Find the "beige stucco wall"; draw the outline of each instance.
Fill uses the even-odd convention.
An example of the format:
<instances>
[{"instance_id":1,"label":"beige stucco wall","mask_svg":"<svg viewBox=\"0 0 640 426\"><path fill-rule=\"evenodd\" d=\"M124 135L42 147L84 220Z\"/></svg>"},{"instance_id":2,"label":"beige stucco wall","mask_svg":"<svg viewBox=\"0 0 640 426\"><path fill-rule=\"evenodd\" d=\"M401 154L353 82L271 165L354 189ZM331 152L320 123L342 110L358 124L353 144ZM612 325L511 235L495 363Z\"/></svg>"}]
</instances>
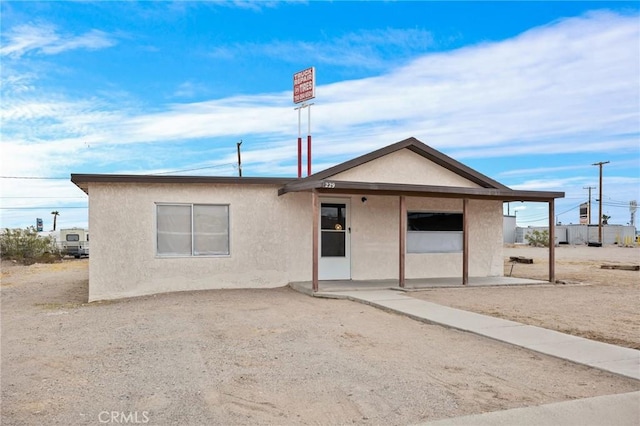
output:
<instances>
[{"instance_id":1,"label":"beige stucco wall","mask_svg":"<svg viewBox=\"0 0 640 426\"><path fill-rule=\"evenodd\" d=\"M408 149L402 149L333 176L330 178L336 180L366 182L377 182L445 186L476 188L480 186L447 169L430 161Z\"/></svg>"},{"instance_id":2,"label":"beige stucco wall","mask_svg":"<svg viewBox=\"0 0 640 426\"><path fill-rule=\"evenodd\" d=\"M106 184L92 183L89 187L89 222L92 235L89 301L146 295L165 292L228 288L263 288L283 286L291 281L311 281L312 257L312 209L310 193L291 193L278 197L276 185L146 184ZM367 203L362 203L361 196L342 196L336 193L333 198L349 198L351 209L351 275L353 280L384 279L398 279L399 218L399 197L367 195ZM230 256L161 258L156 255L156 203L230 204ZM470 252L470 276L502 276L502 202L470 200L469 204ZM462 276L462 253L441 254L406 254L406 278ZM407 211L462 212L462 200L408 197Z\"/></svg>"},{"instance_id":3,"label":"beige stucco wall","mask_svg":"<svg viewBox=\"0 0 640 426\"><path fill-rule=\"evenodd\" d=\"M397 279L399 269L399 198L386 196L367 196L367 203L361 203L361 196L352 196L352 232L351 236L352 280L380 279ZM502 244L502 203L498 201L488 201L470 200L469 205L469 276L503 276ZM433 253L425 254L407 253L405 267L406 278L462 277L462 253ZM423 198L410 198L406 200L407 211L458 212L462 212L462 200L453 199Z\"/></svg>"},{"instance_id":4,"label":"beige stucco wall","mask_svg":"<svg viewBox=\"0 0 640 426\"><path fill-rule=\"evenodd\" d=\"M90 265L90 301L176 291L221 288L261 288L282 286L293 280L308 279L311 273L311 256L306 254L311 246L311 215L303 213L310 210L310 194L290 194L284 197L277 197L277 186L254 185L98 184L90 184L89 222L92 233ZM156 256L156 203L181 203L230 204L230 255L218 257L187 257L169 258Z\"/></svg>"},{"instance_id":5,"label":"beige stucco wall","mask_svg":"<svg viewBox=\"0 0 640 426\"><path fill-rule=\"evenodd\" d=\"M168 292L223 288L262 288L282 286L292 281L310 281L312 265L312 209L310 193L291 193L278 197L278 185L214 184L180 184L90 183L89 188L89 222L92 234L90 266L90 301ZM367 195L367 203L361 203L361 196L344 196L332 194L333 198L350 198L350 227L351 277L355 280L398 278L399 216L399 197ZM161 257L156 255L156 203L228 204L230 216L230 255L217 257ZM331 179L370 182L381 182L446 186L473 187L477 185L405 148L336 175ZM502 276L502 203L498 201L473 201L469 203L470 276ZM406 254L406 278L462 276L462 253L424 254ZM407 198L407 210L462 212L462 200L425 198Z\"/></svg>"}]
</instances>

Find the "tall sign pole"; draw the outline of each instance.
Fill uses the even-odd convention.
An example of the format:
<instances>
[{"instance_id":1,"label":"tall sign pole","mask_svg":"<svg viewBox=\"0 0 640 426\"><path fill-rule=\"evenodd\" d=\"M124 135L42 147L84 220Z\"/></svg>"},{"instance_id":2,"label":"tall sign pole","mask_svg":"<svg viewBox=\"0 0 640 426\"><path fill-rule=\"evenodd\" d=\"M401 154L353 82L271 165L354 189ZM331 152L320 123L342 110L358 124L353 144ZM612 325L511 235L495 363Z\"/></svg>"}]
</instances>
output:
<instances>
[{"instance_id":1,"label":"tall sign pole","mask_svg":"<svg viewBox=\"0 0 640 426\"><path fill-rule=\"evenodd\" d=\"M301 178L302 174L302 150L301 129L301 109L304 105L303 103L303 106L296 108L298 111L298 141L297 139L298 145L297 143L298 151L298 178Z\"/></svg>"},{"instance_id":2,"label":"tall sign pole","mask_svg":"<svg viewBox=\"0 0 640 426\"><path fill-rule=\"evenodd\" d=\"M293 76L293 100L295 104L302 104L294 109L298 111L298 178L302 178L302 149L301 126L301 110L308 107L308 124L307 147L307 177L311 174L312 167L311 162L312 157L311 154L311 107L312 104L307 104L304 102L315 98L315 68L311 67L296 73Z\"/></svg>"},{"instance_id":3,"label":"tall sign pole","mask_svg":"<svg viewBox=\"0 0 640 426\"><path fill-rule=\"evenodd\" d=\"M592 164L594 166L599 166L599 207L598 238L598 242L602 245L602 221L603 221L602 217L603 213L602 214L603 193L602 184L603 178L602 180L603 174L603 165L609 163L609 161L604 162L600 162Z\"/></svg>"},{"instance_id":4,"label":"tall sign pole","mask_svg":"<svg viewBox=\"0 0 640 426\"><path fill-rule=\"evenodd\" d=\"M311 176L312 166L312 150L311 145L312 147L311 124L311 107L314 103L311 103L307 105L308 107L308 123L307 146L307 176Z\"/></svg>"}]
</instances>

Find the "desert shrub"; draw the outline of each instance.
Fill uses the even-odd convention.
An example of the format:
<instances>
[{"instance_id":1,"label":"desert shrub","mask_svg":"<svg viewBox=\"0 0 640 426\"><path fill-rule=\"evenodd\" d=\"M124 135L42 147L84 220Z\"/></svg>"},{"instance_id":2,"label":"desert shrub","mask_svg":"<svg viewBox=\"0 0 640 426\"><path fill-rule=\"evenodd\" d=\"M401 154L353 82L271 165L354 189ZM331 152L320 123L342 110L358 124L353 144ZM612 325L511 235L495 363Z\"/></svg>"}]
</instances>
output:
<instances>
[{"instance_id":1,"label":"desert shrub","mask_svg":"<svg viewBox=\"0 0 640 426\"><path fill-rule=\"evenodd\" d=\"M25 264L40 263L50 263L58 261L62 258L55 244L55 241L49 236L40 236L34 227L29 227L24 229L5 229L0 235L0 255L2 259L15 260Z\"/></svg>"},{"instance_id":2,"label":"desert shrub","mask_svg":"<svg viewBox=\"0 0 640 426\"><path fill-rule=\"evenodd\" d=\"M549 247L549 232L546 230L541 231L535 230L532 233L525 235L525 238L529 244L535 247Z\"/></svg>"}]
</instances>

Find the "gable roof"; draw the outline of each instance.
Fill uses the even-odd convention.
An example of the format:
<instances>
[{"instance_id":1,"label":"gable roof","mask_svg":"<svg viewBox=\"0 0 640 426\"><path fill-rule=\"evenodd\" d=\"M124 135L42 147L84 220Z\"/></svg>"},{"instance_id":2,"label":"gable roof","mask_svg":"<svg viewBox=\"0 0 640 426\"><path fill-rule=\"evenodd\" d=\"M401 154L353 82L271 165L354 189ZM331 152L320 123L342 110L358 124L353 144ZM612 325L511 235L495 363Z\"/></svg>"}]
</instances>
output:
<instances>
[{"instance_id":1,"label":"gable roof","mask_svg":"<svg viewBox=\"0 0 640 426\"><path fill-rule=\"evenodd\" d=\"M483 188L504 189L509 189L509 188L442 153L428 146L414 137L411 137L404 140L382 148L324 170L309 176L303 179L310 180L323 180L371 161L403 149L407 149L444 168L478 185Z\"/></svg>"},{"instance_id":2,"label":"gable roof","mask_svg":"<svg viewBox=\"0 0 640 426\"><path fill-rule=\"evenodd\" d=\"M564 197L564 192L532 191L514 190L484 175L423 143L412 137L329 168L302 179L294 180L286 184L278 191L279 196L290 192L313 191L325 194L363 194L396 195L450 198L462 198L509 201L548 201ZM403 149L407 149L444 168L478 185L480 188L474 188L428 185L403 184L382 182L363 182L336 180L332 180L331 177L369 162Z\"/></svg>"}]
</instances>

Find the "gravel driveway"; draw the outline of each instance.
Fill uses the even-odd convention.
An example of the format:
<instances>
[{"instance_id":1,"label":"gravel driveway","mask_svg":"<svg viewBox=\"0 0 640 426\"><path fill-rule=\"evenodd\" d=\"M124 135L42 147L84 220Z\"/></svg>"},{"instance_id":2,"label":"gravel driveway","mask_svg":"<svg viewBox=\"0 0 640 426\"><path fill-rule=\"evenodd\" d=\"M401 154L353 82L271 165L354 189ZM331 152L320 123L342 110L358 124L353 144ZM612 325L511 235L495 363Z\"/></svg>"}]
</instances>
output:
<instances>
[{"instance_id":1,"label":"gravel driveway","mask_svg":"<svg viewBox=\"0 0 640 426\"><path fill-rule=\"evenodd\" d=\"M640 383L464 333L418 322L348 301L315 299L285 288L266 290L223 290L159 295L106 303L83 304L87 294L88 260L76 260L54 265L19 266L3 263L1 365L2 425L65 424L114 424L135 421L146 424L404 424L592 396L640 390Z\"/></svg>"}]
</instances>

